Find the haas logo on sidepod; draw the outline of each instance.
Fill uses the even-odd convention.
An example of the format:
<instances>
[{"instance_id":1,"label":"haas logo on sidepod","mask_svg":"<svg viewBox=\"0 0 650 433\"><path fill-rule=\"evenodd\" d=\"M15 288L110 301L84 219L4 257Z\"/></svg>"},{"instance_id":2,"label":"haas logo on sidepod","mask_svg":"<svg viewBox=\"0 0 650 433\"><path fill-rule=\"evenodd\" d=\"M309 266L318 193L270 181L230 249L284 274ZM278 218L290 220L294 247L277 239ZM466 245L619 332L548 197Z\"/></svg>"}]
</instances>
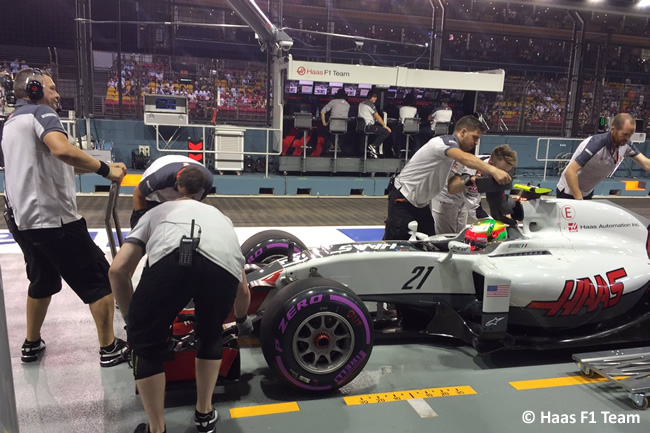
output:
<instances>
[{"instance_id":1,"label":"haas logo on sidepod","mask_svg":"<svg viewBox=\"0 0 650 433\"><path fill-rule=\"evenodd\" d=\"M559 298L555 301L534 301L528 304L527 308L546 310L545 316L570 316L579 314L585 306L588 312L594 312L601 304L603 308L609 308L615 306L620 300L624 290L624 283L617 281L627 276L627 273L623 267L606 273L607 280L600 275L590 278L582 278L575 280L566 280L563 290Z\"/></svg>"}]
</instances>

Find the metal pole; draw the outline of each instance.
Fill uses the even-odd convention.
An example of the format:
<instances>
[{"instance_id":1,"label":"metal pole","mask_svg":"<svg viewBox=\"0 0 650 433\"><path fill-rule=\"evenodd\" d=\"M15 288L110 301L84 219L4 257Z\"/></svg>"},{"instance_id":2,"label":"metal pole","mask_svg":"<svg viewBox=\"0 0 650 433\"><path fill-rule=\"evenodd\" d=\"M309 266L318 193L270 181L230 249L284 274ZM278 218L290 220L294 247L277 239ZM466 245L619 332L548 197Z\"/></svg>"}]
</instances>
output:
<instances>
[{"instance_id":1,"label":"metal pole","mask_svg":"<svg viewBox=\"0 0 650 433\"><path fill-rule=\"evenodd\" d=\"M439 70L441 67L441 63L442 47L444 31L445 17L445 6L442 0L438 0L439 6L441 11L440 20L440 25L439 32L436 32L436 36L435 40L436 48L434 54L434 69Z\"/></svg>"},{"instance_id":2,"label":"metal pole","mask_svg":"<svg viewBox=\"0 0 650 433\"><path fill-rule=\"evenodd\" d=\"M3 396L0 400L0 431L19 433L19 426L17 413L11 360L9 347L8 330L6 318L4 295L2 284L1 271L0 274L0 386Z\"/></svg>"},{"instance_id":3,"label":"metal pole","mask_svg":"<svg viewBox=\"0 0 650 433\"><path fill-rule=\"evenodd\" d=\"M271 83L272 65L273 59L271 51L272 49L270 45L266 49L267 57L267 68L266 91L266 122L267 126L271 126L271 90L270 92L271 87Z\"/></svg>"},{"instance_id":4,"label":"metal pole","mask_svg":"<svg viewBox=\"0 0 650 433\"><path fill-rule=\"evenodd\" d=\"M429 53L429 69L433 69L434 42L435 30L435 5L433 4L433 0L429 0L429 2L432 8L431 26Z\"/></svg>"},{"instance_id":5,"label":"metal pole","mask_svg":"<svg viewBox=\"0 0 650 433\"><path fill-rule=\"evenodd\" d=\"M122 72L122 63L121 28L121 23L118 21L121 21L121 4L122 0L118 0L117 9L118 18L117 33L117 41L118 45L117 56L117 72L118 78L117 82L118 86L118 108L119 118L122 119L123 117L123 101Z\"/></svg>"}]
</instances>

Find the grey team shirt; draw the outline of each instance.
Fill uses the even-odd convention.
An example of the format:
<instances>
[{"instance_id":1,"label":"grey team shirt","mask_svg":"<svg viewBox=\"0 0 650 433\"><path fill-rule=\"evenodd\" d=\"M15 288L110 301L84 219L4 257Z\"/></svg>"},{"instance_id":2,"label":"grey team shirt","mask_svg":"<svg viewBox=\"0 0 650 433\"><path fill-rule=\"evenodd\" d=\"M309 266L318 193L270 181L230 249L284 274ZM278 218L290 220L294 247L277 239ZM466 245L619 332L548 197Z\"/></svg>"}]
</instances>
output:
<instances>
[{"instance_id":1,"label":"grey team shirt","mask_svg":"<svg viewBox=\"0 0 650 433\"><path fill-rule=\"evenodd\" d=\"M205 181L202 192L197 193L193 198L197 200L202 200L207 195L213 184L213 175L206 167L190 158L182 155L168 155L156 159L144 173L138 187L148 201L163 202L179 198L180 194L174 188L178 172L185 167L191 165L202 170L205 177Z\"/></svg>"},{"instance_id":2,"label":"grey team shirt","mask_svg":"<svg viewBox=\"0 0 650 433\"><path fill-rule=\"evenodd\" d=\"M198 236L199 227L201 232L197 251L209 260L226 270L240 281L244 262L237 236L234 230L231 220L214 207L191 199L185 199L166 202L148 211L140 220L136 226L128 235L124 242L134 243L143 247L148 255L148 262L151 266L178 248L182 236L190 237L191 221L195 220L194 238ZM220 283L215 282L215 287Z\"/></svg>"},{"instance_id":3,"label":"grey team shirt","mask_svg":"<svg viewBox=\"0 0 650 433\"><path fill-rule=\"evenodd\" d=\"M56 228L62 225L79 220L81 216L77 212L74 168L55 157L42 140L48 133L58 132L67 135L56 112L46 105L39 105L27 100L19 100L14 111L5 123L2 139L2 148L5 160L5 190L14 212L19 230L51 228Z\"/></svg>"},{"instance_id":4,"label":"grey team shirt","mask_svg":"<svg viewBox=\"0 0 650 433\"><path fill-rule=\"evenodd\" d=\"M331 111L330 118L347 118L349 113L350 105L345 99L332 99L327 105L323 107L322 112L327 113Z\"/></svg>"},{"instance_id":5,"label":"grey team shirt","mask_svg":"<svg viewBox=\"0 0 650 433\"><path fill-rule=\"evenodd\" d=\"M358 105L358 115L364 119L366 126L375 125L375 120L374 115L377 111L374 103L367 99Z\"/></svg>"},{"instance_id":6,"label":"grey team shirt","mask_svg":"<svg viewBox=\"0 0 650 433\"><path fill-rule=\"evenodd\" d=\"M597 134L582 141L572 156L571 161L575 161L583 167L578 172L578 182L580 190L583 195L587 195L591 193L598 184L608 176L613 173L623 160L625 156L634 157L640 153L637 147L630 142L617 148L612 152L613 147L610 132L606 132L601 134ZM565 175L566 167L558 183L557 188L565 193L573 195L568 186Z\"/></svg>"},{"instance_id":7,"label":"grey team shirt","mask_svg":"<svg viewBox=\"0 0 650 433\"><path fill-rule=\"evenodd\" d=\"M415 207L420 208L428 206L433 198L437 196L447 184L454 159L446 155L450 148L459 148L458 139L452 135L444 135L432 139L419 149L409 161L395 180L395 185L406 199Z\"/></svg>"}]
</instances>

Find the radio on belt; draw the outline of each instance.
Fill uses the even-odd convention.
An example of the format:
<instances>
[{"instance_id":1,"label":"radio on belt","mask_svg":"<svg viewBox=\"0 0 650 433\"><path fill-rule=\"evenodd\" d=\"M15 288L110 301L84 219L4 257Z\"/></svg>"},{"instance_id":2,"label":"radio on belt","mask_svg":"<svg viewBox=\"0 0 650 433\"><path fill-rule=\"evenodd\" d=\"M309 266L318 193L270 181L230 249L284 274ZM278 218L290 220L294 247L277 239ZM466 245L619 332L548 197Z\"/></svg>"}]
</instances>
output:
<instances>
[{"instance_id":1,"label":"radio on belt","mask_svg":"<svg viewBox=\"0 0 650 433\"><path fill-rule=\"evenodd\" d=\"M192 265L192 261L193 255L197 248L200 240L200 229L199 232L199 236L196 238L193 237L194 233L195 220L192 218L190 233L190 237L182 236L179 247L179 266L189 267Z\"/></svg>"}]
</instances>

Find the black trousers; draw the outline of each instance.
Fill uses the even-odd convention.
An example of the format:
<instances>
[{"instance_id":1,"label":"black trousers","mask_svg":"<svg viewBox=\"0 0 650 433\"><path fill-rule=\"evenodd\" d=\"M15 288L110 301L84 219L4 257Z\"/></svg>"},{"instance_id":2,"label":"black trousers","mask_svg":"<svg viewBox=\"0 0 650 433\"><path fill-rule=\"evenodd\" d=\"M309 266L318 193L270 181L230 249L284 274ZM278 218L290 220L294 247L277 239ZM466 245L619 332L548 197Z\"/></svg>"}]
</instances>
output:
<instances>
[{"instance_id":1,"label":"black trousers","mask_svg":"<svg viewBox=\"0 0 650 433\"><path fill-rule=\"evenodd\" d=\"M556 196L557 198L570 199L576 199L573 195L566 193L565 192L561 190L556 188ZM594 192L593 190L589 195L583 197L584 200L590 200L593 198Z\"/></svg>"},{"instance_id":2,"label":"black trousers","mask_svg":"<svg viewBox=\"0 0 650 433\"><path fill-rule=\"evenodd\" d=\"M387 129L382 126L378 124L372 125L365 125L365 132L368 134L374 134L375 138L372 144L374 147L378 147L380 145L389 137L391 133Z\"/></svg>"},{"instance_id":3,"label":"black trousers","mask_svg":"<svg viewBox=\"0 0 650 433\"><path fill-rule=\"evenodd\" d=\"M418 208L414 206L403 196L399 190L394 189L389 193L388 200L388 216L386 220L385 231L383 240L408 240L410 236L408 228L408 223L414 220L418 222L418 227L417 231L431 235L435 235L435 230L434 219L429 205L422 208Z\"/></svg>"}]
</instances>

